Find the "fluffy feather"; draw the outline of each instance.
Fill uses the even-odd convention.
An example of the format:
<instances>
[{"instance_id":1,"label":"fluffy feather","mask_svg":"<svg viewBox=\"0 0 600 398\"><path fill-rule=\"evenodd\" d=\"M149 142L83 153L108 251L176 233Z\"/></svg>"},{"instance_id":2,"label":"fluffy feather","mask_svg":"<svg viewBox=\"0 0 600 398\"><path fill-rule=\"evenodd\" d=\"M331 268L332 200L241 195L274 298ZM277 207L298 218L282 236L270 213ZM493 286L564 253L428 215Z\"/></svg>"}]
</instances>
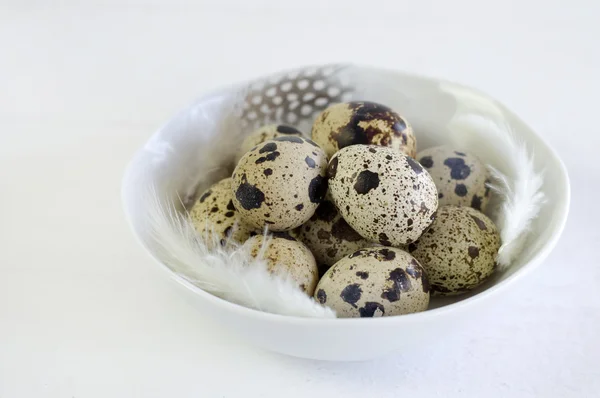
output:
<instances>
[{"instance_id":1,"label":"fluffy feather","mask_svg":"<svg viewBox=\"0 0 600 398\"><path fill-rule=\"evenodd\" d=\"M214 131L212 137L206 145L212 149L206 152L205 146L199 147L197 157L202 160L194 166L190 166L189 179L186 184L187 190L182 193L182 201L185 208L189 209L193 204L199 191L203 191L210 182L214 182L231 175L237 147L231 142L240 142L243 138L245 130L240 127L240 121L239 117L244 98L247 94L247 88L241 87L227 98L212 108L210 102L203 103L194 110L196 118L201 118L205 129Z\"/></svg>"},{"instance_id":2,"label":"fluffy feather","mask_svg":"<svg viewBox=\"0 0 600 398\"><path fill-rule=\"evenodd\" d=\"M161 203L155 191L151 189L148 194L148 218L153 248L158 258L184 278L205 291L228 301L265 312L303 317L334 318L336 314L332 310L319 304L306 294L287 276L269 274L267 266L260 253L257 258L252 257L248 247L229 242L224 246L220 246L220 237L213 233L202 236L198 234L186 215L178 212L173 203Z\"/></svg>"},{"instance_id":3,"label":"fluffy feather","mask_svg":"<svg viewBox=\"0 0 600 398\"><path fill-rule=\"evenodd\" d=\"M517 138L509 125L478 114L468 113L460 116L450 124L452 145L475 153L488 164L495 182L488 185L501 197L501 203L493 217L500 231L502 244L497 257L498 264L502 267L508 267L521 252L532 220L536 218L544 201L544 195L542 191L543 181L543 174L535 171L533 156L523 142Z\"/></svg>"}]
</instances>

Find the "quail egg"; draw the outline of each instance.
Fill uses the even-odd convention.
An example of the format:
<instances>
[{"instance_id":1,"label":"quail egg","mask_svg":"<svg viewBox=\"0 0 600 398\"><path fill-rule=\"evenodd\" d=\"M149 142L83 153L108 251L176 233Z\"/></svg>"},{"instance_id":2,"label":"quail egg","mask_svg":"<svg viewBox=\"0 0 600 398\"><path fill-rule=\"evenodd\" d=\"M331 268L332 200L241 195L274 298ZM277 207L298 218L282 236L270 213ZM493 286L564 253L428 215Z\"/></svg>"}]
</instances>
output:
<instances>
[{"instance_id":1,"label":"quail egg","mask_svg":"<svg viewBox=\"0 0 600 398\"><path fill-rule=\"evenodd\" d=\"M404 152L407 156L416 157L416 140L411 126L405 119L384 105L371 102L350 102L332 105L323 111L317 118L312 127L312 137L325 151L328 157L344 147L357 144L386 146Z\"/></svg>"},{"instance_id":2,"label":"quail egg","mask_svg":"<svg viewBox=\"0 0 600 398\"><path fill-rule=\"evenodd\" d=\"M500 238L498 230L492 221L486 216L473 208L453 206L440 206L432 224L419 239L408 247L409 251L425 268L432 286L432 292L437 295L456 295L472 289L480 284L493 273L495 266L495 259L500 246Z\"/></svg>"},{"instance_id":3,"label":"quail egg","mask_svg":"<svg viewBox=\"0 0 600 398\"><path fill-rule=\"evenodd\" d=\"M245 154L234 169L232 188L234 205L240 214L242 220L253 228L262 228L266 225L270 230L279 231L294 229L308 220L322 201L327 191L327 181L325 174L327 163L326 155L313 141L291 135L278 138L262 143Z\"/></svg>"},{"instance_id":4,"label":"quail egg","mask_svg":"<svg viewBox=\"0 0 600 398\"><path fill-rule=\"evenodd\" d=\"M314 297L319 302L333 309L337 312L338 317L374 317L399 315L423 311L428 307L430 295L430 288L426 273L416 259L406 252L396 248L373 247L362 249L341 259L322 277L316 288Z\"/></svg>"},{"instance_id":5,"label":"quail egg","mask_svg":"<svg viewBox=\"0 0 600 398\"><path fill-rule=\"evenodd\" d=\"M239 159L247 152L254 147L264 142L278 137L290 135L300 137L304 134L295 128L287 125L270 124L262 127L256 130L246 137L239 149L237 159Z\"/></svg>"},{"instance_id":6,"label":"quail egg","mask_svg":"<svg viewBox=\"0 0 600 398\"><path fill-rule=\"evenodd\" d=\"M386 246L400 246L416 240L431 222L438 205L438 198L435 184L429 175L418 162L396 150L391 148L371 145L352 145L337 152L330 161L327 170L331 196L337 208L349 225L363 237Z\"/></svg>"},{"instance_id":7,"label":"quail egg","mask_svg":"<svg viewBox=\"0 0 600 398\"><path fill-rule=\"evenodd\" d=\"M253 229L249 227L240 220L239 214L233 204L231 188L232 178L226 178L218 182L202 193L190 211L190 217L197 231L203 236L207 237L213 232L221 238L223 245L228 237L236 242L242 243L255 233Z\"/></svg>"},{"instance_id":8,"label":"quail egg","mask_svg":"<svg viewBox=\"0 0 600 398\"><path fill-rule=\"evenodd\" d=\"M439 205L446 205L469 206L481 211L485 211L490 195L490 190L487 186L490 180L490 174L486 166L479 158L472 154L454 149L447 146L437 146L421 151L417 156L418 161L425 167L433 179L438 191Z\"/></svg>"},{"instance_id":9,"label":"quail egg","mask_svg":"<svg viewBox=\"0 0 600 398\"><path fill-rule=\"evenodd\" d=\"M246 243L250 249L250 253L254 257L261 255L266 260L268 269L272 273L277 274L288 275L297 283L299 287L309 295L313 295L314 290L318 280L318 271L315 259L311 252L305 245L291 237L286 231L282 233L275 233L267 239L267 244L263 252L263 246L265 243L265 239L264 235L258 235L249 239Z\"/></svg>"},{"instance_id":10,"label":"quail egg","mask_svg":"<svg viewBox=\"0 0 600 398\"><path fill-rule=\"evenodd\" d=\"M312 251L319 266L320 273L323 274L329 267L342 258L362 248L374 245L370 241L366 240L362 236L352 229L338 212L329 195L327 195L325 200L317 209L314 215L303 225L298 229L299 233L299 239Z\"/></svg>"}]
</instances>

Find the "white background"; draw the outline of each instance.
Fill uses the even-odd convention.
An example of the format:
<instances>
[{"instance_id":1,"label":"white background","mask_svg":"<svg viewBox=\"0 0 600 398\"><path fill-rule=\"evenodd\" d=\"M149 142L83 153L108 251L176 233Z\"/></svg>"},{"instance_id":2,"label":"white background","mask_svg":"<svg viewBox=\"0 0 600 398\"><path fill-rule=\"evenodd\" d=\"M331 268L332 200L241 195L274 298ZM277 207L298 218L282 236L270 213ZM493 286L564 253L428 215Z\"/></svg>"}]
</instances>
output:
<instances>
[{"instance_id":1,"label":"white background","mask_svg":"<svg viewBox=\"0 0 600 398\"><path fill-rule=\"evenodd\" d=\"M600 395L600 240L597 196L600 192L599 141L600 3L594 0L546 1L390 1L371 7L367 1L226 1L128 2L56 2L0 2L0 397L308 397L591 397ZM328 363L299 360L263 352L233 339L169 290L167 282L134 240L123 218L119 197L120 176L133 153L168 117L207 89L284 68L330 61L354 61L442 77L477 87L506 103L557 149L569 169L573 190L571 213L564 236L546 263L515 286L475 327L400 355L368 363Z\"/></svg>"}]
</instances>

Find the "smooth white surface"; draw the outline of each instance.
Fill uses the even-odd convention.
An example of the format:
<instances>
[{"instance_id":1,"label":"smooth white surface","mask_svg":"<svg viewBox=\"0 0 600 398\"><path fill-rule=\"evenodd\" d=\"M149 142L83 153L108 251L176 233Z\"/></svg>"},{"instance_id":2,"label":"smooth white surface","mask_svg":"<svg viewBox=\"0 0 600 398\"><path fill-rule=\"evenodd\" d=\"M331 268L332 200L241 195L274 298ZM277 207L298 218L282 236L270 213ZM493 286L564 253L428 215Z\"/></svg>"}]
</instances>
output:
<instances>
[{"instance_id":1,"label":"smooth white surface","mask_svg":"<svg viewBox=\"0 0 600 398\"><path fill-rule=\"evenodd\" d=\"M57 7L0 4L0 178L2 182L0 290L0 397L147 397L178 396L235 397L308 396L312 391L329 396L434 396L588 397L600 391L598 328L600 320L597 194L599 184L597 116L600 58L597 48L599 3L591 1L520 1L488 3L463 0L452 2L390 2L374 11L350 0L317 7L315 2L297 2L293 7L265 0L237 7L233 1L212 5L178 2L174 5L100 3ZM565 234L549 260L463 333L414 352L369 363L337 364L297 360L266 353L243 345L198 316L183 300L171 293L127 229L119 204L119 183L127 159L165 119L203 91L227 82L305 63L358 58L374 64L443 77L478 87L507 104L557 149L569 168L573 191L571 213Z\"/></svg>"},{"instance_id":2,"label":"smooth white surface","mask_svg":"<svg viewBox=\"0 0 600 398\"><path fill-rule=\"evenodd\" d=\"M165 270L165 277L174 280L173 286L197 308L200 314L237 333L237 337L270 351L302 358L339 361L375 359L398 352L405 353L443 339L450 338L449 334L465 328L504 295L508 294L511 287L543 262L555 246L565 226L569 206L570 190L565 168L543 140L518 118L493 99L469 88L401 72L350 64L333 76L346 81L356 93L351 99L368 99L402 111L417 133L420 147L450 143L481 157L481 151L485 146L489 165L506 174L507 162L499 160L510 150L520 150L520 146L505 135L510 133L529 149L535 161L534 172L545 172L545 182L540 184L546 200L539 208L539 217L529 225L529 234L521 237L528 242L506 272L497 272L482 285L465 295L446 298L444 308L432 310L439 306L439 300L431 301L429 311L409 315L374 319L309 319L318 316L313 303L290 305L280 313L257 299L259 295L282 298L281 288L253 284L246 279L236 284L231 282L231 272L224 277L218 277L210 272L196 274L188 268L198 270L197 263L210 263L211 259L197 254L187 255L181 245L163 246L156 241L170 241L170 219L156 209L156 199L164 206L172 206L176 191L183 198L198 189L199 175L213 169L213 175L202 175L200 192L221 178L233 158L222 146L240 140L240 128L214 126L225 118L230 98L241 89L237 86L215 94L207 94L176 114L136 152L123 177L122 196L126 216L140 242ZM251 308L263 308L266 314L221 300L190 283L190 279L209 283L208 291L251 290L254 294L242 298L231 295L227 299ZM453 132L448 126L452 120L460 120L473 112L489 122L513 126L511 132L489 124L479 125L467 122ZM315 116L307 115L294 124L306 131L312 124ZM476 143L464 148L456 137L457 130ZM148 190L154 189L157 197L149 198ZM304 75L301 71L296 81L302 81ZM281 109L289 106L284 98ZM508 148L502 144L503 139L509 141ZM356 344L365 340L370 344Z\"/></svg>"}]
</instances>

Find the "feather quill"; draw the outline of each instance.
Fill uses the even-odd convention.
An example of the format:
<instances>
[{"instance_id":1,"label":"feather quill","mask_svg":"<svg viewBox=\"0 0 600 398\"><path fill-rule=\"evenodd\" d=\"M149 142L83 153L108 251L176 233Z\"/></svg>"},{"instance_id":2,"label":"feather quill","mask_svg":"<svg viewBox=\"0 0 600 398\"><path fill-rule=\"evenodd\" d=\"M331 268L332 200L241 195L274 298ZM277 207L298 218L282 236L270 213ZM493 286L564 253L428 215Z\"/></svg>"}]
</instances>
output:
<instances>
[{"instance_id":1,"label":"feather quill","mask_svg":"<svg viewBox=\"0 0 600 398\"><path fill-rule=\"evenodd\" d=\"M150 189L148 195L148 218L153 251L159 259L183 278L207 292L231 302L262 311L277 314L303 317L324 318L335 318L335 311L321 305L303 292L292 280L289 276L279 274L275 275L268 272L266 263L260 254L255 258L251 255L248 246L228 242L222 247L218 234L210 233L200 237L186 215L177 211L173 203L161 203L154 189Z\"/></svg>"}]
</instances>

